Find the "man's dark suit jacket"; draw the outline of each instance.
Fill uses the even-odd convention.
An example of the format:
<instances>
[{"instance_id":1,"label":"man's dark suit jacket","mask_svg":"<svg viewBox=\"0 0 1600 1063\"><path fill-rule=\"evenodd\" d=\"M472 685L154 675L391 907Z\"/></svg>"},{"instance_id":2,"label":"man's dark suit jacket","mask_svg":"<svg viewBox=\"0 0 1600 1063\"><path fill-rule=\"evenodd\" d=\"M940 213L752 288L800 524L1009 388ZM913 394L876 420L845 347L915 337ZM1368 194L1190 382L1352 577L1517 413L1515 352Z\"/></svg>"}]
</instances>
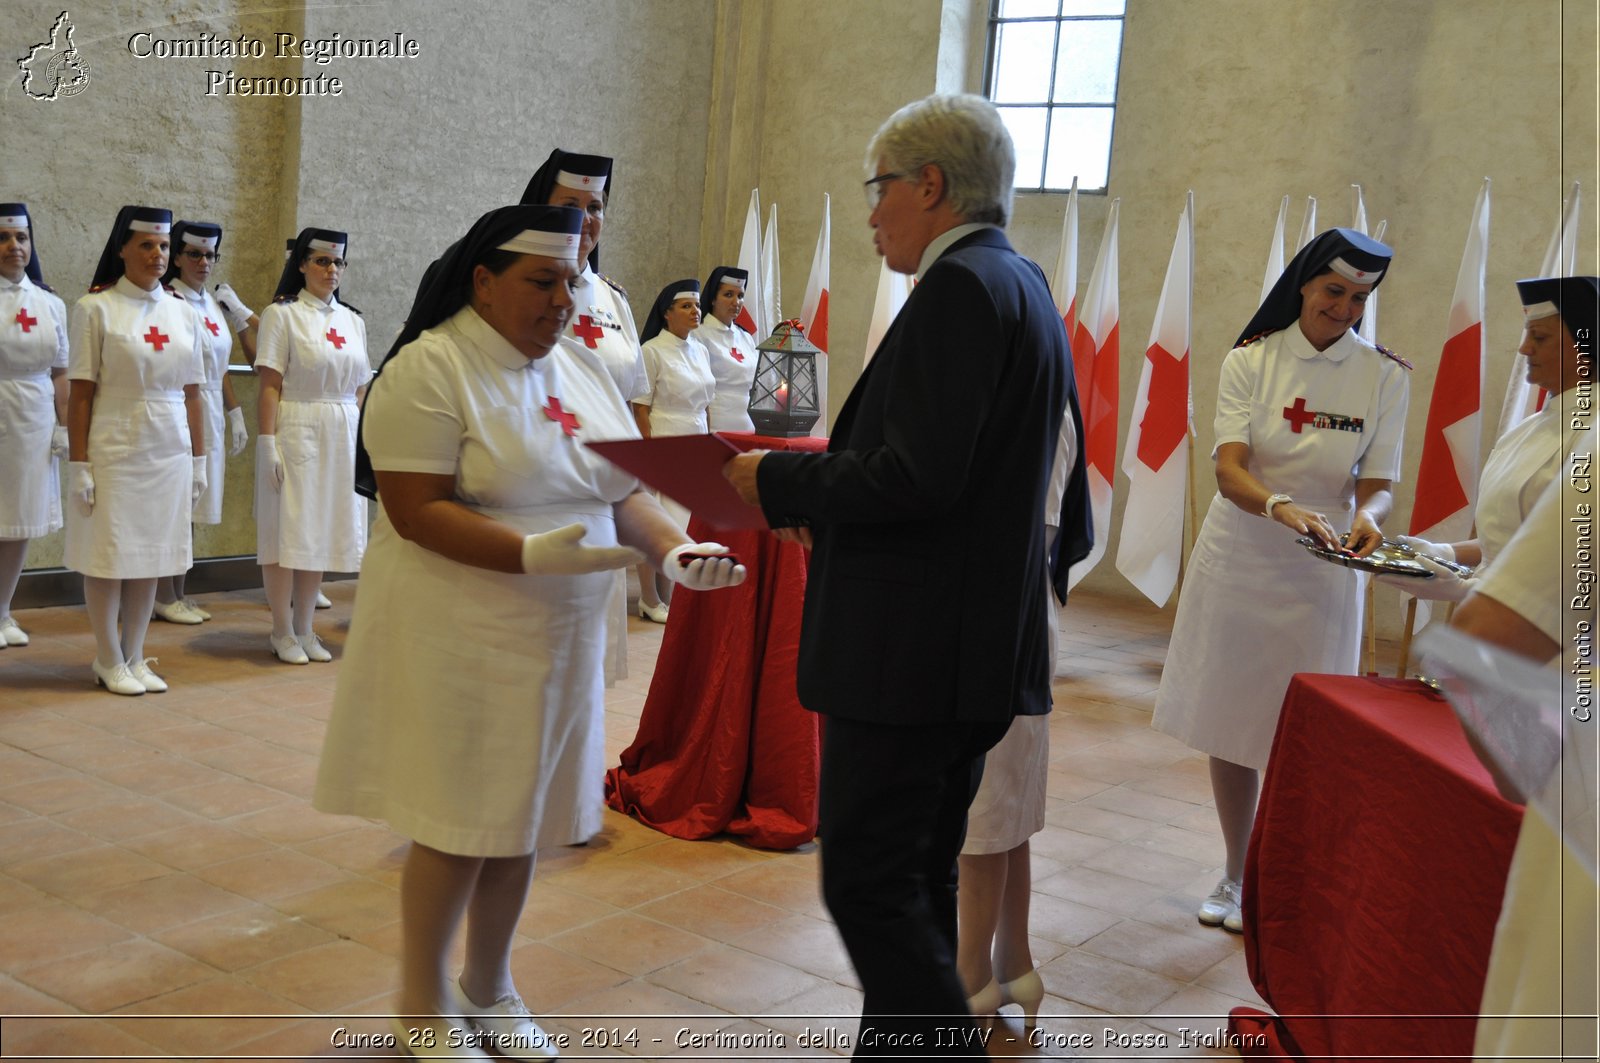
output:
<instances>
[{"instance_id":1,"label":"man's dark suit jacket","mask_svg":"<svg viewBox=\"0 0 1600 1063\"><path fill-rule=\"evenodd\" d=\"M769 453L758 466L758 488L772 526L810 525L814 538L798 664L798 693L804 706L826 714L873 723L933 724L954 721L994 721L1049 712L1053 662L1048 661L1046 561L1042 507L1064 408L1081 428L1066 333L1039 267L1015 252L1001 229L986 228L958 240L925 272L841 409L826 454ZM1085 469L1080 445L1062 517L1063 537L1077 544L1088 534Z\"/></svg>"}]
</instances>

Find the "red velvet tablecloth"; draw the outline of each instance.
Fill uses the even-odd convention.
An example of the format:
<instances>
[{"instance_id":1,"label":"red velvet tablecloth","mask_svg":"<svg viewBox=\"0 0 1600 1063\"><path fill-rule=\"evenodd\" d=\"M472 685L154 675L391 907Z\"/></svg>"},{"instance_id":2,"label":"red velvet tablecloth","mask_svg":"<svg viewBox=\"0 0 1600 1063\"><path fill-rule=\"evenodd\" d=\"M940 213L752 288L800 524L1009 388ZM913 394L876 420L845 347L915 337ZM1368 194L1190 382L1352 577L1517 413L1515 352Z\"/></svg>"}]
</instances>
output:
<instances>
[{"instance_id":1,"label":"red velvet tablecloth","mask_svg":"<svg viewBox=\"0 0 1600 1063\"><path fill-rule=\"evenodd\" d=\"M605 779L609 806L669 835L694 841L727 832L761 848L788 849L810 842L816 833L820 757L819 716L801 707L796 692L795 672L808 560L804 548L777 540L769 531L722 531L692 517L687 533L697 541L719 541L737 553L750 572L741 587L711 592L675 591L657 665L635 739ZM786 439L723 433L744 448L822 450L827 440L815 438Z\"/></svg>"},{"instance_id":2,"label":"red velvet tablecloth","mask_svg":"<svg viewBox=\"0 0 1600 1063\"><path fill-rule=\"evenodd\" d=\"M1468 1058L1506 876L1523 810L1499 796L1445 701L1417 681L1301 674L1290 683L1265 778L1245 871L1243 914L1247 965L1253 984L1278 1017L1236 1008L1234 1032L1266 1037L1240 1046L1244 1055L1280 1055L1328 1061L1375 1055L1393 1058Z\"/></svg>"}]
</instances>

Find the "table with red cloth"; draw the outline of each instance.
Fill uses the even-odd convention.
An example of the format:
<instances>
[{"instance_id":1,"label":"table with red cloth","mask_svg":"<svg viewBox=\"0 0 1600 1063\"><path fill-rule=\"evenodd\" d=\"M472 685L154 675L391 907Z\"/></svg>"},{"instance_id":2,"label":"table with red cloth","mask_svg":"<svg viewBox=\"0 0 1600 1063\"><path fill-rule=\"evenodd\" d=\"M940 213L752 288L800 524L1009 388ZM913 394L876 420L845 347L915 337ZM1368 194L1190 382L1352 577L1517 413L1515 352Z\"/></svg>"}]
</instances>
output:
<instances>
[{"instance_id":1,"label":"table with red cloth","mask_svg":"<svg viewBox=\"0 0 1600 1063\"><path fill-rule=\"evenodd\" d=\"M819 716L801 707L796 690L796 667L808 558L802 546L780 541L768 530L724 530L691 516L687 534L696 541L717 541L734 550L749 571L740 587L702 593L675 588L656 668L635 739L606 777L607 805L673 837L696 840L726 832L760 848L790 849L813 840L816 832L820 749ZM740 433L720 433L742 449L822 451L828 440L810 437L788 439Z\"/></svg>"},{"instance_id":2,"label":"table with red cloth","mask_svg":"<svg viewBox=\"0 0 1600 1063\"><path fill-rule=\"evenodd\" d=\"M1278 1055L1323 1060L1378 1056L1393 1058L1471 1058L1477 1012L1522 808L1500 797L1445 700L1418 681L1301 674L1290 683L1267 768L1247 858L1243 907L1245 952L1250 978L1277 1017L1236 1008L1230 1024L1243 1055Z\"/></svg>"}]
</instances>

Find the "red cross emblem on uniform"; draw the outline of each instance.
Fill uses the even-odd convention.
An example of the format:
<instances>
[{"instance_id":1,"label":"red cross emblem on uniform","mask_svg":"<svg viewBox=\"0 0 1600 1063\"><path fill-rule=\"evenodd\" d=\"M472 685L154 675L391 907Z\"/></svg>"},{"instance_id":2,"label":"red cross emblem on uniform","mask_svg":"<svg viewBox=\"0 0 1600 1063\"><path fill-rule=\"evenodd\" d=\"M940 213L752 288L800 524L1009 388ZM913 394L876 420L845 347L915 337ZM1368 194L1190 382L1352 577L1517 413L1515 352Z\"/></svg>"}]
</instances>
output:
<instances>
[{"instance_id":1,"label":"red cross emblem on uniform","mask_svg":"<svg viewBox=\"0 0 1600 1063\"><path fill-rule=\"evenodd\" d=\"M580 424L578 417L573 413L564 410L559 397L552 397L541 410L550 419L559 423L565 435L570 437L575 436Z\"/></svg>"},{"instance_id":2,"label":"red cross emblem on uniform","mask_svg":"<svg viewBox=\"0 0 1600 1063\"><path fill-rule=\"evenodd\" d=\"M207 316L204 320L205 327L210 331L213 336L218 336L220 332L218 325Z\"/></svg>"},{"instance_id":3,"label":"red cross emblem on uniform","mask_svg":"<svg viewBox=\"0 0 1600 1063\"><path fill-rule=\"evenodd\" d=\"M24 333L31 332L31 327L38 323L38 319L30 316L25 307L19 310L14 320L20 325Z\"/></svg>"},{"instance_id":4,"label":"red cross emblem on uniform","mask_svg":"<svg viewBox=\"0 0 1600 1063\"><path fill-rule=\"evenodd\" d=\"M1309 411L1306 407L1306 400L1302 397L1297 397L1294 406L1283 408L1283 418L1291 422L1293 433L1301 434L1304 425L1314 420L1317 415L1315 411Z\"/></svg>"},{"instance_id":5,"label":"red cross emblem on uniform","mask_svg":"<svg viewBox=\"0 0 1600 1063\"><path fill-rule=\"evenodd\" d=\"M594 321L590 315L584 314L579 316L578 321L573 328L574 334L585 341L586 348L593 349L597 348L597 341L603 334L603 330Z\"/></svg>"},{"instance_id":6,"label":"red cross emblem on uniform","mask_svg":"<svg viewBox=\"0 0 1600 1063\"><path fill-rule=\"evenodd\" d=\"M736 361L741 363L745 360L745 356L735 347L730 348L730 356Z\"/></svg>"},{"instance_id":7,"label":"red cross emblem on uniform","mask_svg":"<svg viewBox=\"0 0 1600 1063\"><path fill-rule=\"evenodd\" d=\"M170 337L161 333L155 325L151 325L147 334L142 337L146 342L151 344L157 352L162 351L166 343L170 342Z\"/></svg>"},{"instance_id":8,"label":"red cross emblem on uniform","mask_svg":"<svg viewBox=\"0 0 1600 1063\"><path fill-rule=\"evenodd\" d=\"M342 346L346 341L345 337L338 334L336 330L330 327L325 337L333 344L336 350L342 350Z\"/></svg>"}]
</instances>

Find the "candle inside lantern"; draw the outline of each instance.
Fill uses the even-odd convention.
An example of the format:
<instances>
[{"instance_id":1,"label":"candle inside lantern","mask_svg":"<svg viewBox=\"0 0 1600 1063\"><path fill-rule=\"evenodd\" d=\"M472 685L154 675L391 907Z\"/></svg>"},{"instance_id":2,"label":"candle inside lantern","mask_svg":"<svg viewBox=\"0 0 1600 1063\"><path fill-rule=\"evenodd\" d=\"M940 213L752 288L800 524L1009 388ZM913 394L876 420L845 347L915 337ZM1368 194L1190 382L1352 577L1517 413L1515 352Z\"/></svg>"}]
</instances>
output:
<instances>
[{"instance_id":1,"label":"candle inside lantern","mask_svg":"<svg viewBox=\"0 0 1600 1063\"><path fill-rule=\"evenodd\" d=\"M780 409L787 409L789 404L789 400L788 396L789 390L788 382L785 380L781 380L774 392L774 396Z\"/></svg>"}]
</instances>

